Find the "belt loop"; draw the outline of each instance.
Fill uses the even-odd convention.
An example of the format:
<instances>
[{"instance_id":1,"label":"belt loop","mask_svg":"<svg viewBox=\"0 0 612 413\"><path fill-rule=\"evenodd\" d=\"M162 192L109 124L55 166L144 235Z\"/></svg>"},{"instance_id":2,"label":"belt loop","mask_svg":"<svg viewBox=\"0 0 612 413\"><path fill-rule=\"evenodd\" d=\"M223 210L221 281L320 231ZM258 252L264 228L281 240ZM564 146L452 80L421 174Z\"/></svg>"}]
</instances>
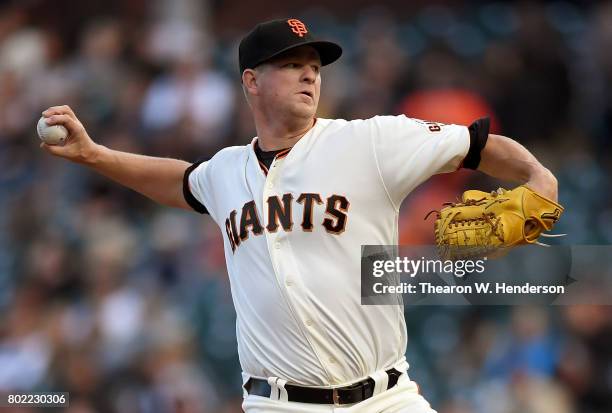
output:
<instances>
[{"instance_id":1,"label":"belt loop","mask_svg":"<svg viewBox=\"0 0 612 413\"><path fill-rule=\"evenodd\" d=\"M271 390L269 398L272 400L279 400L280 392L280 391L276 383L278 379L277 377L269 377L267 380L269 385L270 385Z\"/></svg>"},{"instance_id":2,"label":"belt loop","mask_svg":"<svg viewBox=\"0 0 612 413\"><path fill-rule=\"evenodd\" d=\"M402 374L401 375L398 380L398 382L406 380L409 380L408 369L409 369L409 365L404 356L403 358L396 363L393 367L398 371Z\"/></svg>"},{"instance_id":3,"label":"belt loop","mask_svg":"<svg viewBox=\"0 0 612 413\"><path fill-rule=\"evenodd\" d=\"M286 388L285 390L285 385L287 382L286 380L279 378L278 378L276 382L278 387L279 393L279 400L284 402L288 402L288 394Z\"/></svg>"},{"instance_id":4,"label":"belt loop","mask_svg":"<svg viewBox=\"0 0 612 413\"><path fill-rule=\"evenodd\" d=\"M374 396L382 392L387 390L388 383L389 377L385 370L380 370L369 376L374 380L375 384L374 389L372 396Z\"/></svg>"},{"instance_id":5,"label":"belt loop","mask_svg":"<svg viewBox=\"0 0 612 413\"><path fill-rule=\"evenodd\" d=\"M397 362L393 367L397 370L403 374L406 373L409 367L409 365L407 361L406 360L405 356Z\"/></svg>"}]
</instances>

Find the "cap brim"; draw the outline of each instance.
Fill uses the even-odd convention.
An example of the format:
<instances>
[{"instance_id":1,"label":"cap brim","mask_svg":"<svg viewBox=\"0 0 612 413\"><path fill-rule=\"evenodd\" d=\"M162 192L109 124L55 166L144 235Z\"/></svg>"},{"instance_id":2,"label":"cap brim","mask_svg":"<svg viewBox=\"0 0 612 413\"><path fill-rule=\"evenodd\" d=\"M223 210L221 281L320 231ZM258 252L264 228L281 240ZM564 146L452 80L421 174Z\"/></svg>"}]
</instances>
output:
<instances>
[{"instance_id":1,"label":"cap brim","mask_svg":"<svg viewBox=\"0 0 612 413\"><path fill-rule=\"evenodd\" d=\"M293 45L283 49L263 59L256 64L259 65L290 50L303 46L311 46L316 49L319 54L321 61L321 65L324 66L332 63L340 58L342 54L342 48L338 44L328 41L322 41L315 40Z\"/></svg>"}]
</instances>

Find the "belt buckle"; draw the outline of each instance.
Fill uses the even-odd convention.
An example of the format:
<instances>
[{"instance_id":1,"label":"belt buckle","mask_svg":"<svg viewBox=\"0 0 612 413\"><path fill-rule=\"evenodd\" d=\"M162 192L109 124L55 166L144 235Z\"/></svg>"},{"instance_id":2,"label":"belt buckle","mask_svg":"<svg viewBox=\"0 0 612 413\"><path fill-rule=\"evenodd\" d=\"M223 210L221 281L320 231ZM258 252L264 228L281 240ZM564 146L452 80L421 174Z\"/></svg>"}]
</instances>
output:
<instances>
[{"instance_id":1,"label":"belt buckle","mask_svg":"<svg viewBox=\"0 0 612 413\"><path fill-rule=\"evenodd\" d=\"M341 406L339 393L337 388L333 388L332 391L332 396L333 404L336 406Z\"/></svg>"}]
</instances>

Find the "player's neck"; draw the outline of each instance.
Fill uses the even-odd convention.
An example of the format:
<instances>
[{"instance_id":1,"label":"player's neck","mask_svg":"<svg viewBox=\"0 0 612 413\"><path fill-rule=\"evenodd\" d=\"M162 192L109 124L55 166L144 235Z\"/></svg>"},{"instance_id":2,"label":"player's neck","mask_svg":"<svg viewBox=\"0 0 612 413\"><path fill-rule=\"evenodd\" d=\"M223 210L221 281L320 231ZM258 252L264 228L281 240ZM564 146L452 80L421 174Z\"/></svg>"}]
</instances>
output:
<instances>
[{"instance_id":1,"label":"player's neck","mask_svg":"<svg viewBox=\"0 0 612 413\"><path fill-rule=\"evenodd\" d=\"M314 125L316 121L316 118L312 118L300 124L291 125L281 124L256 124L259 147L264 151L271 151L293 147Z\"/></svg>"}]
</instances>

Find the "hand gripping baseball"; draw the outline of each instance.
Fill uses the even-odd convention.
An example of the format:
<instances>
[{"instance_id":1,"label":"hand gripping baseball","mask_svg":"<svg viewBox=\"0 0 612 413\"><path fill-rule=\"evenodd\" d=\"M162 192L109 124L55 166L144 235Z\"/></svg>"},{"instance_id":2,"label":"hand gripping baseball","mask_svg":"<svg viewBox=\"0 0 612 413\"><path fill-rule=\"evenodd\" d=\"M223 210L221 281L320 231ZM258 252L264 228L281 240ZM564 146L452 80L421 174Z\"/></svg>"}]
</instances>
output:
<instances>
[{"instance_id":1,"label":"hand gripping baseball","mask_svg":"<svg viewBox=\"0 0 612 413\"><path fill-rule=\"evenodd\" d=\"M68 130L68 138L63 146L55 145L48 145L43 143L39 146L54 155L65 158L78 163L87 163L91 161L99 147L89 136L81 122L78 119L71 108L66 105L61 106L54 106L49 108L42 113L48 125L62 125Z\"/></svg>"}]
</instances>

